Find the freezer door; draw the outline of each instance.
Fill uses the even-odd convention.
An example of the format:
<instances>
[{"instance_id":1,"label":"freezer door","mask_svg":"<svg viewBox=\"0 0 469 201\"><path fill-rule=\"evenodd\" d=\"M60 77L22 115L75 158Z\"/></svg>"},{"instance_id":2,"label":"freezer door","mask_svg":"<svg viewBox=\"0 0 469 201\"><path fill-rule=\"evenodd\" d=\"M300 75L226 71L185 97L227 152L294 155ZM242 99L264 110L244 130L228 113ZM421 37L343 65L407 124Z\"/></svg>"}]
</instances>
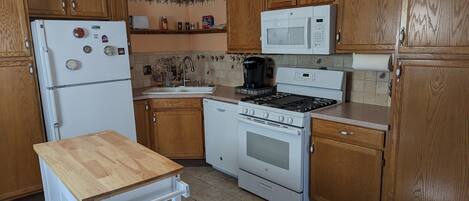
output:
<instances>
[{"instance_id":1,"label":"freezer door","mask_svg":"<svg viewBox=\"0 0 469 201\"><path fill-rule=\"evenodd\" d=\"M56 100L59 125L58 129L60 135L60 139L63 139L106 130L113 130L136 141L136 134L131 86L131 81L110 82L90 85L84 85L69 87L55 89ZM53 133L48 133L49 141L59 139L54 139Z\"/></svg>"},{"instance_id":2,"label":"freezer door","mask_svg":"<svg viewBox=\"0 0 469 201\"><path fill-rule=\"evenodd\" d=\"M39 29L44 29L43 39L39 38L36 40L44 40L45 42L35 42L35 48L40 48L48 53L48 57L49 65L38 65L38 68L50 68L50 73L52 81L55 87L77 84L126 79L130 78L130 67L126 31L125 22L85 21L37 20L33 24L33 28L36 23L40 23Z\"/></svg>"}]
</instances>

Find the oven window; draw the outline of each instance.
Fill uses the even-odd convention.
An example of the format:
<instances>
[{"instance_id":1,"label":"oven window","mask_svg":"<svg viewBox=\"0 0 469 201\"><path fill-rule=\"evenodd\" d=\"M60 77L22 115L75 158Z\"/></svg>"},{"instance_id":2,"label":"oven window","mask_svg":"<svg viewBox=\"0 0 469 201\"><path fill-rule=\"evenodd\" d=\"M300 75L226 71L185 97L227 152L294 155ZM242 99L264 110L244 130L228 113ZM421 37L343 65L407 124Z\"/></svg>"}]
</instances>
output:
<instances>
[{"instance_id":1,"label":"oven window","mask_svg":"<svg viewBox=\"0 0 469 201\"><path fill-rule=\"evenodd\" d=\"M305 31L305 27L289 27L284 28L273 28L267 29L267 44L272 45L304 45L305 43L304 39L306 38L304 37Z\"/></svg>"},{"instance_id":2,"label":"oven window","mask_svg":"<svg viewBox=\"0 0 469 201\"><path fill-rule=\"evenodd\" d=\"M248 156L267 163L284 169L289 170L289 143L260 135L251 132L247 132L247 154Z\"/></svg>"}]
</instances>

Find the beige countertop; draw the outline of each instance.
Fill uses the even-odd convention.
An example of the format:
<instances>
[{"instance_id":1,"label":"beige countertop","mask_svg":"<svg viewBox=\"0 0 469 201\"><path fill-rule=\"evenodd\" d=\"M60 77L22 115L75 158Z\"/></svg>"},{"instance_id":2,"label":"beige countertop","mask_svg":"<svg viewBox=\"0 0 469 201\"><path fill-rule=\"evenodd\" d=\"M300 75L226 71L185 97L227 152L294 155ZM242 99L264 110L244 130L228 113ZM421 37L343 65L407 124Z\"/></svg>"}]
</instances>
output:
<instances>
[{"instance_id":1,"label":"beige countertop","mask_svg":"<svg viewBox=\"0 0 469 201\"><path fill-rule=\"evenodd\" d=\"M127 191L141 185L149 184L155 181L182 173L183 166L180 165L132 141L121 135L111 131L106 131L98 133L57 141L38 144L34 145L34 149L40 158L44 161L75 197L78 200L98 200L102 198Z\"/></svg>"},{"instance_id":2,"label":"beige countertop","mask_svg":"<svg viewBox=\"0 0 469 201\"><path fill-rule=\"evenodd\" d=\"M390 109L389 107L373 105L358 103L345 103L335 106L329 107L322 109L317 110L312 113L312 117L314 118L332 121L348 124L369 128L383 131L387 131L389 126L389 121Z\"/></svg>"},{"instance_id":3,"label":"beige countertop","mask_svg":"<svg viewBox=\"0 0 469 201\"><path fill-rule=\"evenodd\" d=\"M144 88L133 89L133 94L134 100L154 99L163 98L208 98L221 101L233 103L237 104L242 98L246 97L246 95L238 94L235 91L235 87L221 86L216 86L215 89L214 93L210 94L189 94L183 95L185 94L165 95L146 95L142 94L143 91L149 88L150 87Z\"/></svg>"}]
</instances>

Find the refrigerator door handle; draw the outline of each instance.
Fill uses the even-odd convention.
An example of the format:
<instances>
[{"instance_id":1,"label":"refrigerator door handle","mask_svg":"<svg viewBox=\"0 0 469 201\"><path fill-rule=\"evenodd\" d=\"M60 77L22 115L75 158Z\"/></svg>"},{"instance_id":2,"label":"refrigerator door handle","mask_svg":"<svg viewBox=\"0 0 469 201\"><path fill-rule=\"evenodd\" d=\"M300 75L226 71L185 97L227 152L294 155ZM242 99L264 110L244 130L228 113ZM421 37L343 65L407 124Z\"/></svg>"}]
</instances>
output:
<instances>
[{"instance_id":1,"label":"refrigerator door handle","mask_svg":"<svg viewBox=\"0 0 469 201\"><path fill-rule=\"evenodd\" d=\"M47 47L43 46L42 48L44 53L44 60L46 68L45 67L46 73L46 79L47 85L45 86L51 86L47 88L47 89L51 106L50 109L51 113L52 123L54 127L54 135L57 140L61 139L59 131L60 124L57 110L57 106L55 93L55 89L53 80L52 69L50 59L49 51Z\"/></svg>"},{"instance_id":2,"label":"refrigerator door handle","mask_svg":"<svg viewBox=\"0 0 469 201\"><path fill-rule=\"evenodd\" d=\"M57 110L57 106L55 93L55 89L48 89L50 104L51 118L54 129L54 133L55 139L59 140L61 139L59 131L60 124Z\"/></svg>"},{"instance_id":3,"label":"refrigerator door handle","mask_svg":"<svg viewBox=\"0 0 469 201\"><path fill-rule=\"evenodd\" d=\"M46 86L50 87L48 88L52 88L56 85L54 85L53 77L52 68L50 60L50 56L49 49L45 46L42 47L42 48L44 55L45 68L46 74Z\"/></svg>"}]
</instances>

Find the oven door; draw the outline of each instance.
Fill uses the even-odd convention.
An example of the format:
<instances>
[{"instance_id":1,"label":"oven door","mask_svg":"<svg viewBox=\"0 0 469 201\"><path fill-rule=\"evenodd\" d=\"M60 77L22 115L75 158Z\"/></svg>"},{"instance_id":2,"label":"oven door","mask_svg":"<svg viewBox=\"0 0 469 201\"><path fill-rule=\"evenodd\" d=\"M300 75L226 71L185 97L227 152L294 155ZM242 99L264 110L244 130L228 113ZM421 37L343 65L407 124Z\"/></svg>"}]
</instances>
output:
<instances>
[{"instance_id":1,"label":"oven door","mask_svg":"<svg viewBox=\"0 0 469 201\"><path fill-rule=\"evenodd\" d=\"M301 142L304 135L304 129L280 125L267 121L240 115L238 119L239 123L239 146L238 157L240 169L268 180L295 191L302 192L303 190L302 174L303 154L304 143Z\"/></svg>"}]
</instances>

